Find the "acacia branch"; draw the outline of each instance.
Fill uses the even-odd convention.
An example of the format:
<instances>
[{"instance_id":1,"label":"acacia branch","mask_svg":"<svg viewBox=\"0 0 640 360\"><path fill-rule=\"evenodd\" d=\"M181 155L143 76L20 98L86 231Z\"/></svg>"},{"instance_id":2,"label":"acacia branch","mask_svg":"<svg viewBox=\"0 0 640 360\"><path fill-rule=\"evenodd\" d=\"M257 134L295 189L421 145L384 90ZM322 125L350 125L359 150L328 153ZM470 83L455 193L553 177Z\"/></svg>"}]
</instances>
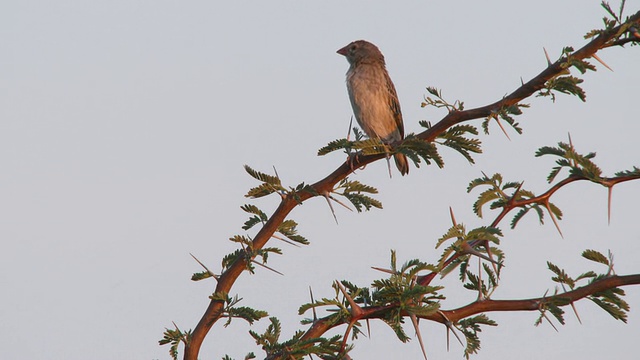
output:
<instances>
[{"instance_id":1,"label":"acacia branch","mask_svg":"<svg viewBox=\"0 0 640 360\"><path fill-rule=\"evenodd\" d=\"M473 109L461 111L452 111L432 127L417 135L417 138L430 142L451 127L462 122L486 117L506 106L514 105L544 88L547 81L565 72L566 58L562 58L549 66L535 77L504 98L491 104ZM296 194L297 199L292 195L285 196L273 214L253 239L252 250L258 250L265 246L280 225L291 211L300 203L318 195L330 192L338 182L344 179L356 169L375 161L384 158L386 154L364 155L349 159L325 178L311 185L315 192L302 191ZM211 327L221 318L224 301L212 299L201 319L186 342L184 360L197 360L200 348ZM605 31L577 51L571 54L572 58L580 60L591 57L599 50L611 45L620 36L619 32L624 24ZM247 259L240 257L219 276L215 293L229 293L233 285L242 272L248 267ZM640 16L640 11L629 17L628 23L638 23Z\"/></svg>"},{"instance_id":2,"label":"acacia branch","mask_svg":"<svg viewBox=\"0 0 640 360\"><path fill-rule=\"evenodd\" d=\"M538 196L522 200L515 200L514 198L518 193L514 193L513 197L497 216L491 224L491 227L496 227L500 222L508 213L517 208L523 207L530 204L537 204L544 203L548 202L552 195L561 188L573 182L583 180L589 180L588 178L581 176L571 176L566 178L554 185L548 190L544 193Z\"/></svg>"},{"instance_id":3,"label":"acacia branch","mask_svg":"<svg viewBox=\"0 0 640 360\"><path fill-rule=\"evenodd\" d=\"M564 306L599 292L623 286L636 285L640 285L640 274L634 274L630 275L614 275L606 277L574 290L552 296L536 298L516 300L496 300L488 299L477 301L457 309L441 311L451 320L457 321L473 315L485 312L505 311L536 311L542 309L545 305L553 302L554 300L559 299L566 301L566 304L558 306ZM436 316L429 316L427 319L443 323L443 319Z\"/></svg>"},{"instance_id":4,"label":"acacia branch","mask_svg":"<svg viewBox=\"0 0 640 360\"><path fill-rule=\"evenodd\" d=\"M554 185L542 194L531 198L520 200L515 199L519 188L507 202L491 224L490 227L497 227L507 214L516 209L532 204L548 204L551 196L563 187L574 182L587 180L604 186L610 188L617 184L628 181L640 179L640 175L630 175L608 178L608 177L595 180L584 176L573 175L566 178ZM418 284L424 286L428 286L438 273L434 271L417 279ZM442 264L441 268L445 268L452 262L467 253L458 253L453 254L446 260ZM477 240L469 242L470 247L482 246L487 248L487 240Z\"/></svg>"},{"instance_id":5,"label":"acacia branch","mask_svg":"<svg viewBox=\"0 0 640 360\"><path fill-rule=\"evenodd\" d=\"M499 223L508 213L517 208L523 207L530 204L543 204L548 202L553 194L561 188L573 182L587 180L604 186L610 188L617 184L628 181L640 179L640 176L623 176L607 178L602 178L594 180L585 176L580 176L574 175L566 178L554 185L544 193L538 196L522 200L518 200L512 199L517 195L515 192L512 198L492 223L490 227L496 227Z\"/></svg>"},{"instance_id":6,"label":"acacia branch","mask_svg":"<svg viewBox=\"0 0 640 360\"><path fill-rule=\"evenodd\" d=\"M614 275L606 277L574 290L552 296L514 300L500 300L486 299L478 300L457 309L443 310L427 315L417 315L419 318L444 324L448 321L454 323L465 318L478 314L487 312L540 311L548 304L552 304L560 298L563 302L560 307L565 306L599 292L623 286L640 285L640 273L630 275ZM301 340L311 339L319 337L332 328L355 321L366 319L381 319L387 311L400 304L390 304L383 306L362 307L358 317L336 323L334 318L327 317L317 320L307 331ZM408 312L403 312L401 316L409 316Z\"/></svg>"}]
</instances>

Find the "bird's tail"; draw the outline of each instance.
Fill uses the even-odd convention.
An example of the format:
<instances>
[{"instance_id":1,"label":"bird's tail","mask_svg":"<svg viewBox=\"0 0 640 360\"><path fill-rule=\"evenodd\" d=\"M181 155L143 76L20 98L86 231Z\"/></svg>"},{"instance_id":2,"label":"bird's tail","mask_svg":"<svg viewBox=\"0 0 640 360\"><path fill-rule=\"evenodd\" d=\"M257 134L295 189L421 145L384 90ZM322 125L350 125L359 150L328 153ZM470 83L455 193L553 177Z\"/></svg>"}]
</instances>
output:
<instances>
[{"instance_id":1,"label":"bird's tail","mask_svg":"<svg viewBox=\"0 0 640 360\"><path fill-rule=\"evenodd\" d=\"M409 168L408 161L405 155L401 153L395 153L394 158L395 162L398 169L403 176L409 173Z\"/></svg>"}]
</instances>

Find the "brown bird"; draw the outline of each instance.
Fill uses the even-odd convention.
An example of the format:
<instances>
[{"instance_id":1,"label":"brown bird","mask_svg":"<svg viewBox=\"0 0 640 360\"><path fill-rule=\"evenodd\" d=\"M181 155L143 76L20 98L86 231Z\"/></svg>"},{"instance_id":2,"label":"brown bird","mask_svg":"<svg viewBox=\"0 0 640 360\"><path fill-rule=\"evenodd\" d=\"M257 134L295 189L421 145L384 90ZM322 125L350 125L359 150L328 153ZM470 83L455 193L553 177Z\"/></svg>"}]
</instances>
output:
<instances>
[{"instance_id":1,"label":"brown bird","mask_svg":"<svg viewBox=\"0 0 640 360\"><path fill-rule=\"evenodd\" d=\"M346 74L346 82L349 96L356 120L365 133L371 138L377 138L386 144L392 144L401 141L404 137L404 129L401 111L396 91L386 69L384 56L376 46L364 40L359 40L351 43L336 52L345 56L350 65L349 69ZM409 170L407 158L404 154L396 153L394 157L396 165L402 175L408 174Z\"/></svg>"}]
</instances>

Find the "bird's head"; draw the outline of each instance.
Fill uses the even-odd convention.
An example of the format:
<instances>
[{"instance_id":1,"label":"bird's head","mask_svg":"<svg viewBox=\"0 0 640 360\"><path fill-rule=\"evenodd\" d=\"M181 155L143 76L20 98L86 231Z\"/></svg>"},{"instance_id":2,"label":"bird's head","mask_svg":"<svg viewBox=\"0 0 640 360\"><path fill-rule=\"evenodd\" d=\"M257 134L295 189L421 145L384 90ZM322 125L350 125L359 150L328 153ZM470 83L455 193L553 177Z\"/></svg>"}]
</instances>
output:
<instances>
[{"instance_id":1,"label":"bird's head","mask_svg":"<svg viewBox=\"0 0 640 360\"><path fill-rule=\"evenodd\" d=\"M384 57L378 48L373 44L364 40L358 40L353 42L338 50L337 53L345 56L350 64L355 64L369 62L380 62L384 65Z\"/></svg>"}]
</instances>

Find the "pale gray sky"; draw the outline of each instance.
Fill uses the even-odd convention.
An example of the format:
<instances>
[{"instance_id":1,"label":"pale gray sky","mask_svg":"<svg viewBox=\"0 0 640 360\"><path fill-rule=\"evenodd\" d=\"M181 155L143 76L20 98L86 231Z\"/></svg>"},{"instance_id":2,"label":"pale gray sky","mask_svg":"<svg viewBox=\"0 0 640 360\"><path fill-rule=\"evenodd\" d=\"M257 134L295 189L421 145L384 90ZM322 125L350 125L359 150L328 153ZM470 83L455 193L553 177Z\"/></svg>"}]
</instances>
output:
<instances>
[{"instance_id":1,"label":"pale gray sky","mask_svg":"<svg viewBox=\"0 0 640 360\"><path fill-rule=\"evenodd\" d=\"M582 46L584 32L601 26L604 13L598 1L368 2L221 2L195 1L4 1L0 6L0 235L4 250L0 254L0 347L5 359L169 359L168 348L156 344L173 320L183 329L195 327L215 286L213 281L193 283L188 278L201 269L189 256L191 252L217 272L222 256L236 248L227 238L240 232L247 215L238 208L249 201L270 213L278 199L247 200L242 196L256 183L242 170L243 163L269 173L275 165L285 185L313 182L326 175L345 159L339 153L316 157L317 148L346 135L351 111L343 79L349 64L334 51L355 39L367 39L382 48L402 105L407 133L420 131L418 120L438 121L443 112L419 107L427 85L441 88L448 100L462 99L468 109L497 100L546 67L543 46L554 59L565 45ZM291 214L312 245L298 249L278 242L285 255L271 257L269 265L285 273L284 277L259 268L256 275L241 277L232 293L244 298L242 305L260 308L281 319L286 338L299 328L298 306L308 301L308 285L317 298L333 296L331 281L344 278L363 286L382 276L369 268L388 266L390 248L398 251L399 262L418 257L432 263L441 255L433 244L450 226L448 206L468 228L489 224L471 214L476 194L465 194L468 181L485 173L501 172L508 180L523 181L530 190L542 192L554 158L533 158L536 148L566 140L569 132L579 152L597 151L596 161L608 175L639 164L637 109L640 49L609 49L600 55L615 71L602 69L584 76L588 102L561 94L555 104L545 98L528 99L532 107L517 119L526 131L507 140L495 126L491 136L481 135L485 150L473 167L455 153L442 149L447 167L412 168L410 176L389 178L384 160L371 165L352 178L377 187L385 209L359 214L337 208L337 226L323 199L311 200ZM639 272L640 239L636 228L640 183L631 181L614 189L611 226L606 223L606 190L584 182L560 191L554 201L565 213L562 240L550 222L541 227L533 217L525 219L515 231L506 230L502 248L508 253L501 286L493 297L500 299L537 297L553 287L545 262L549 259L574 275L594 267L579 257L582 249L613 250L619 275ZM567 324L557 333L547 324L534 328L537 313L488 314L501 325L483 330L481 353L475 359L517 358L522 359L556 358L571 359L628 358L635 350L640 327L640 290L625 287L632 309L627 326L614 320L589 301L577 303L583 322L581 326L567 308ZM373 321L372 340L360 339L352 354L355 359L422 358L417 341L402 345L384 324ZM251 350L262 358L241 320L226 329L217 323L201 353L201 358L218 359L227 354L238 359ZM430 359L460 359L463 349L455 342L447 353L444 327L423 322L421 326ZM459 290L455 275L435 284L448 286L443 308L452 308L473 301L475 293ZM629 14L640 9L639 0L628 1ZM261 333L268 324L262 320L251 328Z\"/></svg>"}]
</instances>

